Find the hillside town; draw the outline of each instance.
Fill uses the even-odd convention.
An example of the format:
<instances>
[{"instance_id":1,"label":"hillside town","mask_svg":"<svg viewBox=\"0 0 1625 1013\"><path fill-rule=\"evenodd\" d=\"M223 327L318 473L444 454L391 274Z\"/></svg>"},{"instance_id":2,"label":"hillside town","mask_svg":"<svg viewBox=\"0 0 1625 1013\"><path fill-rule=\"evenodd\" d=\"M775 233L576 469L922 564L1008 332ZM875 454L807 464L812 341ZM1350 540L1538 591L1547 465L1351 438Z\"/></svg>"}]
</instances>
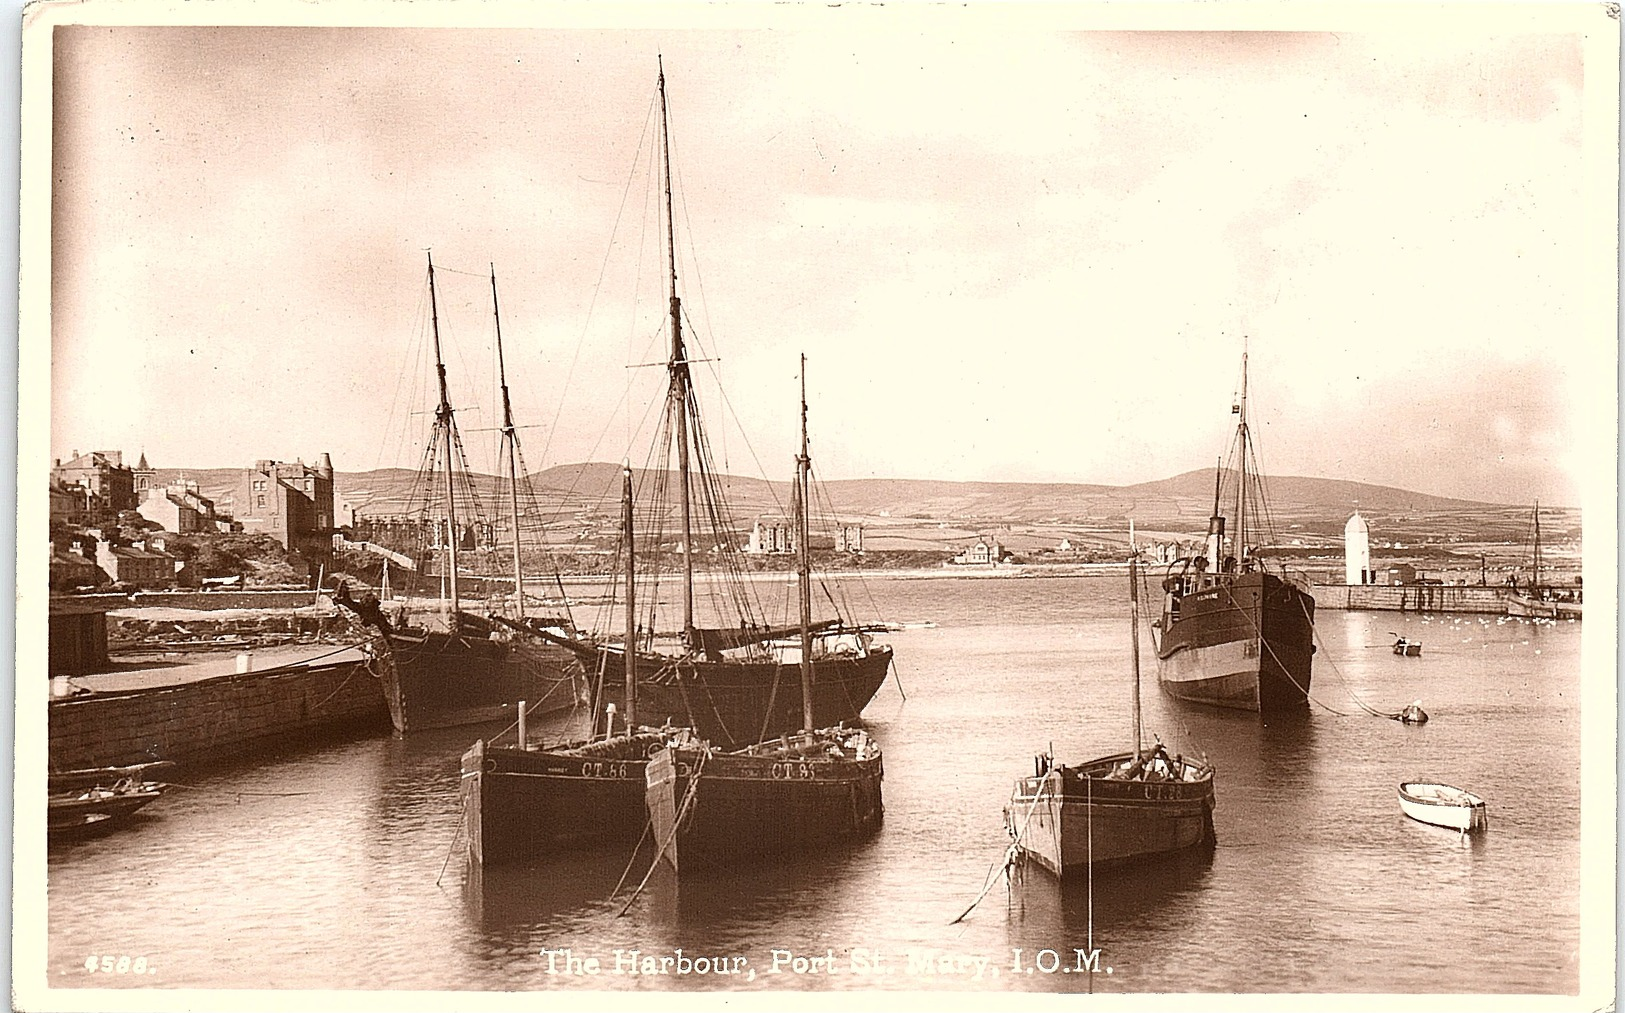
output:
<instances>
[{"instance_id":1,"label":"hillside town","mask_svg":"<svg viewBox=\"0 0 1625 1013\"><path fill-rule=\"evenodd\" d=\"M219 502L201 493L198 483L184 478L162 483L143 452L133 467L125 463L123 451L93 451L55 462L50 475L50 584L53 592L95 588L113 590L202 587L213 581L266 583L313 583L332 562L334 536L355 518L335 511L333 464L328 454L322 452L315 465L263 459L243 469L230 496ZM277 561L269 575L245 566L245 556Z\"/></svg>"}]
</instances>

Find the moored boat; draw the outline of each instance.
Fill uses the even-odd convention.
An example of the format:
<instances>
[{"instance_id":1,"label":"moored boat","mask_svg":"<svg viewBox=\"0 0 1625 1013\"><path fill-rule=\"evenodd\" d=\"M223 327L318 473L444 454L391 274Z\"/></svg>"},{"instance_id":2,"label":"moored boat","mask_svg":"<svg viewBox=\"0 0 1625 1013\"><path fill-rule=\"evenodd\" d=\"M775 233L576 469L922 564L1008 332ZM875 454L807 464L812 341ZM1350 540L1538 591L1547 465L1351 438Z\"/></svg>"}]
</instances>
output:
<instances>
[{"instance_id":1,"label":"moored boat","mask_svg":"<svg viewBox=\"0 0 1625 1013\"><path fill-rule=\"evenodd\" d=\"M167 760L136 765L56 772L48 775L47 831L50 837L66 837L112 829L132 814L160 798L166 785L161 782L147 780L148 775L172 765Z\"/></svg>"},{"instance_id":2,"label":"moored boat","mask_svg":"<svg viewBox=\"0 0 1625 1013\"><path fill-rule=\"evenodd\" d=\"M1532 576L1528 583L1519 586L1514 577L1506 592L1506 610L1508 615L1527 618L1566 619L1578 620L1583 618L1583 589L1577 581L1574 586L1549 585L1541 583L1542 551L1539 505L1537 501L1533 510Z\"/></svg>"},{"instance_id":3,"label":"moored boat","mask_svg":"<svg viewBox=\"0 0 1625 1013\"><path fill-rule=\"evenodd\" d=\"M656 855L680 875L695 864L718 866L736 859L786 856L833 843L860 838L877 828L883 816L883 760L880 747L864 730L815 726L808 505L810 496L811 461L808 447L805 360L802 356L801 441L793 499L797 531L797 578L800 606L799 678L800 729L738 750L721 752L702 746L670 746L657 753L646 769L650 823L660 848Z\"/></svg>"},{"instance_id":4,"label":"moored boat","mask_svg":"<svg viewBox=\"0 0 1625 1013\"><path fill-rule=\"evenodd\" d=\"M1247 367L1244 353L1240 397L1233 410L1240 416L1232 449L1233 469L1217 469L1213 507L1203 554L1174 561L1165 573L1163 614L1156 624L1159 685L1167 694L1187 701L1266 714L1300 711L1307 706L1311 682L1315 601L1304 578L1269 570L1258 546L1252 543L1251 521L1255 513L1267 517L1247 420ZM1226 471L1235 475L1231 518L1221 513ZM1235 522L1227 533L1227 519Z\"/></svg>"},{"instance_id":5,"label":"moored boat","mask_svg":"<svg viewBox=\"0 0 1625 1013\"><path fill-rule=\"evenodd\" d=\"M1422 647L1421 643L1402 637L1398 637L1392 646L1392 650L1395 655L1409 657L1420 656Z\"/></svg>"},{"instance_id":6,"label":"moored boat","mask_svg":"<svg viewBox=\"0 0 1625 1013\"><path fill-rule=\"evenodd\" d=\"M459 581L459 551L467 535L458 515L459 488L470 489L441 349L433 257L428 261L428 289L439 396L432 435L426 455L424 514L430 513L429 490L438 498L438 515L431 523L441 550L447 595L444 620L436 626L407 627L390 619L371 596L357 603L342 586L334 598L381 634L376 643L382 687L394 728L400 733L512 719L515 701L524 699L543 710L566 709L583 701L587 693L586 672L576 655L540 633L537 620L524 614L523 574L520 567L519 450L501 355L500 317L497 321L497 350L502 392L504 457L512 505L513 561L517 621L463 612ZM545 631L563 637L571 632L567 620L557 620L558 625ZM496 290L493 270L492 295L495 310Z\"/></svg>"},{"instance_id":7,"label":"moored boat","mask_svg":"<svg viewBox=\"0 0 1625 1013\"><path fill-rule=\"evenodd\" d=\"M1401 810L1408 817L1417 821L1466 833L1486 829L1488 825L1487 805L1483 799L1471 792L1453 786L1431 781L1402 782L1398 787L1398 797Z\"/></svg>"},{"instance_id":8,"label":"moored boat","mask_svg":"<svg viewBox=\"0 0 1625 1013\"><path fill-rule=\"evenodd\" d=\"M1037 756L1034 776L1019 779L1003 814L1015 851L1064 878L1069 871L1116 864L1213 843L1214 769L1205 761L1170 754L1160 742L1148 751L1142 748L1139 679L1138 582L1135 564L1130 565L1133 674L1133 749L1075 765L1057 765L1048 753Z\"/></svg>"}]
</instances>

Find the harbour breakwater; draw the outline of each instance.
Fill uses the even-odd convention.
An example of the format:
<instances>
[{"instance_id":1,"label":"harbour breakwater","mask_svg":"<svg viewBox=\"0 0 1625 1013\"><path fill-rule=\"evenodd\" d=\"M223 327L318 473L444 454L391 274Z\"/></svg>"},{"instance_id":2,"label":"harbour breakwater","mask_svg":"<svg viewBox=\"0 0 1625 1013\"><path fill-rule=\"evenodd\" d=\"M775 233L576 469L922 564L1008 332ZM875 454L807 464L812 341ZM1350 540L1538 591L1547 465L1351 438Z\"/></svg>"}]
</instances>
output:
<instances>
[{"instance_id":1,"label":"harbour breakwater","mask_svg":"<svg viewBox=\"0 0 1625 1013\"><path fill-rule=\"evenodd\" d=\"M1451 612L1504 615L1509 611L1506 589L1497 586L1425 584L1377 585L1314 584L1312 590L1317 609L1413 612Z\"/></svg>"}]
</instances>

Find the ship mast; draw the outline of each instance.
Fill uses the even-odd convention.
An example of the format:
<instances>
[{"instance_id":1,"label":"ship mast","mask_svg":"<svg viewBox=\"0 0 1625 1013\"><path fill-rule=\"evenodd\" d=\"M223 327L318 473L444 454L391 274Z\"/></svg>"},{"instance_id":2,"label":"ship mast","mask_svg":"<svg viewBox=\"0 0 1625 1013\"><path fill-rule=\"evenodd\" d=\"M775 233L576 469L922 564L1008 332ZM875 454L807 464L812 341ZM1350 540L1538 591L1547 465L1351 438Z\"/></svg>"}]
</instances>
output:
<instances>
[{"instance_id":1,"label":"ship mast","mask_svg":"<svg viewBox=\"0 0 1625 1013\"><path fill-rule=\"evenodd\" d=\"M450 607L454 626L459 612L459 603L457 546L458 538L455 507L454 452L454 413L450 403L446 369L443 359L439 330L432 253L428 257L428 274L432 324L439 391L439 399L435 419L436 441L442 441L445 465L447 537L446 541Z\"/></svg>"},{"instance_id":2,"label":"ship mast","mask_svg":"<svg viewBox=\"0 0 1625 1013\"><path fill-rule=\"evenodd\" d=\"M1535 501L1534 516L1533 563L1533 576L1531 586L1532 591L1540 586L1541 551L1538 500Z\"/></svg>"},{"instance_id":3,"label":"ship mast","mask_svg":"<svg viewBox=\"0 0 1625 1013\"><path fill-rule=\"evenodd\" d=\"M513 559L516 605L516 616L521 622L524 618L524 598L521 554L520 519L518 496L517 439L503 357L497 289L493 263L491 271L496 348L503 408L502 436L507 464L513 532Z\"/></svg>"},{"instance_id":4,"label":"ship mast","mask_svg":"<svg viewBox=\"0 0 1625 1013\"><path fill-rule=\"evenodd\" d=\"M694 641L693 569L688 410L691 382L681 329L681 308L677 288L669 136L669 115L662 58L658 81L661 103L669 282L669 303L671 322L671 348L668 368L670 379L668 403L674 414L674 429L678 444L681 513L683 534L682 547L684 570L683 599L683 627L685 642L692 645Z\"/></svg>"},{"instance_id":5,"label":"ship mast","mask_svg":"<svg viewBox=\"0 0 1625 1013\"><path fill-rule=\"evenodd\" d=\"M800 603L801 645L800 672L802 694L803 728L813 730L810 556L808 513L810 474L810 458L808 449L806 384L805 379L805 353L801 357L801 445L797 463L795 497L798 550L798 582Z\"/></svg>"},{"instance_id":6,"label":"ship mast","mask_svg":"<svg viewBox=\"0 0 1625 1013\"><path fill-rule=\"evenodd\" d=\"M623 466L622 522L625 551L626 606L624 651L626 692L625 701L626 712L625 717L629 735L636 729L636 622L635 567L632 480L630 464Z\"/></svg>"},{"instance_id":7,"label":"ship mast","mask_svg":"<svg viewBox=\"0 0 1625 1013\"><path fill-rule=\"evenodd\" d=\"M1248 353L1244 350L1242 368L1242 379L1240 399L1234 410L1240 415L1237 433L1238 463L1238 479L1236 495L1236 515L1233 536L1234 553L1239 571L1246 552L1246 534L1247 530L1245 512L1247 488L1247 467L1249 434L1247 420Z\"/></svg>"},{"instance_id":8,"label":"ship mast","mask_svg":"<svg viewBox=\"0 0 1625 1013\"><path fill-rule=\"evenodd\" d=\"M1142 733L1139 630L1140 612L1137 573L1137 552L1130 556L1129 564L1131 631L1131 641L1134 679L1133 698L1133 728L1134 760L1137 767L1141 761L1142 757L1141 735Z\"/></svg>"}]
</instances>

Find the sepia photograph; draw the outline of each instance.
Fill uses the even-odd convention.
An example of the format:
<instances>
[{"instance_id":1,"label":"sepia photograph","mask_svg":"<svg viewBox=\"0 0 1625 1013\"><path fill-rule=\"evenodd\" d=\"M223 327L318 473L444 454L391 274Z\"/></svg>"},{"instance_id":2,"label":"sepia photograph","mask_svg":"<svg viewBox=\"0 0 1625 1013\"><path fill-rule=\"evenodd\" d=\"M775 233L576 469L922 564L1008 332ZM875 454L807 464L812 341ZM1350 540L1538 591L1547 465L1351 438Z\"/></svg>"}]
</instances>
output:
<instances>
[{"instance_id":1,"label":"sepia photograph","mask_svg":"<svg viewBox=\"0 0 1625 1013\"><path fill-rule=\"evenodd\" d=\"M1613 1007L1616 987L1619 4L879 3L874 4L43 0L23 9L12 983L17 1010L588 1008L822 1008L833 998L938 1007L1589 1010Z\"/></svg>"}]
</instances>

